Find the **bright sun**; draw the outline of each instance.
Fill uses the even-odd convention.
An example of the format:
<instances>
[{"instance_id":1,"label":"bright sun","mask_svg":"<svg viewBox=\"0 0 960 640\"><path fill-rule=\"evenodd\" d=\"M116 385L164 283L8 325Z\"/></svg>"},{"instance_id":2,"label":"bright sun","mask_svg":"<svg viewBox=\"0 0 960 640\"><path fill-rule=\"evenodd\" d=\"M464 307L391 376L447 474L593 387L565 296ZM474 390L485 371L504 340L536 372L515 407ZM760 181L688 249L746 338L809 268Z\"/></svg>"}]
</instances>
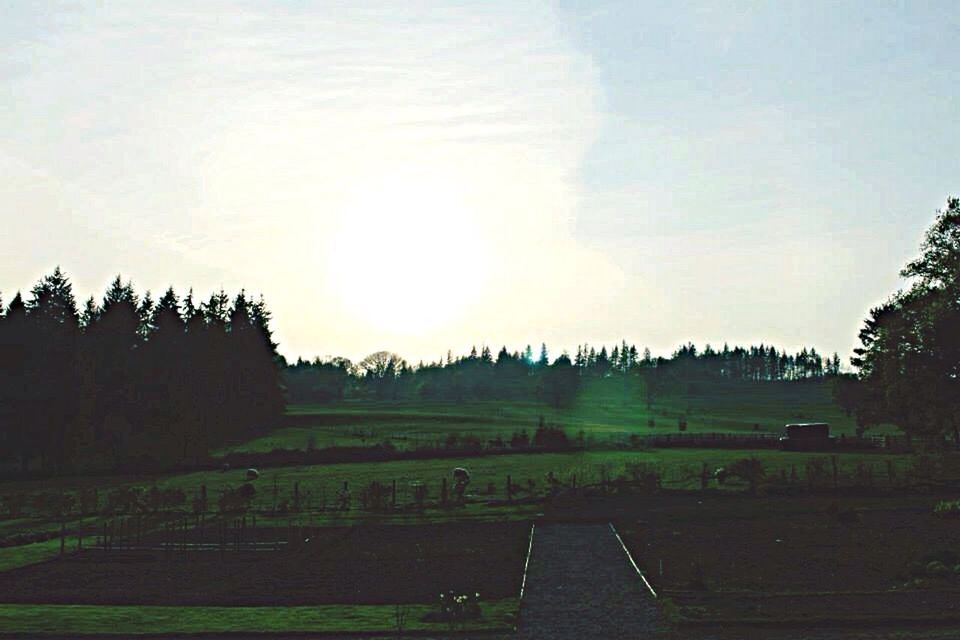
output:
<instances>
[{"instance_id":1,"label":"bright sun","mask_svg":"<svg viewBox=\"0 0 960 640\"><path fill-rule=\"evenodd\" d=\"M446 180L442 185L417 175L391 178L377 185L371 184L361 193L347 201L329 256L328 272L332 280L331 284L343 303L357 319L387 331L408 334L419 334L438 327L461 315L479 298L491 265L480 218L463 196Z\"/></svg>"}]
</instances>

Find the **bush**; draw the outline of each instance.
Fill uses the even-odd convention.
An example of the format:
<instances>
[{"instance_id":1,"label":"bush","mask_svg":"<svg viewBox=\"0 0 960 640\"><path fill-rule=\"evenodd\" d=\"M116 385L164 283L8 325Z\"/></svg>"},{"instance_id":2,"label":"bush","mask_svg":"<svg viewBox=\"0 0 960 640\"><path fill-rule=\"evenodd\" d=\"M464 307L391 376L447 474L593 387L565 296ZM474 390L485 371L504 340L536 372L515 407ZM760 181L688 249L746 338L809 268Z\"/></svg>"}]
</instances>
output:
<instances>
[{"instance_id":1,"label":"bush","mask_svg":"<svg viewBox=\"0 0 960 640\"><path fill-rule=\"evenodd\" d=\"M569 447L569 440L565 432L559 426L550 426L541 424L534 433L533 444L537 446L563 448Z\"/></svg>"},{"instance_id":2,"label":"bush","mask_svg":"<svg viewBox=\"0 0 960 640\"><path fill-rule=\"evenodd\" d=\"M941 518L955 518L960 517L960 500L942 500L935 505L933 512L934 515Z\"/></svg>"}]
</instances>

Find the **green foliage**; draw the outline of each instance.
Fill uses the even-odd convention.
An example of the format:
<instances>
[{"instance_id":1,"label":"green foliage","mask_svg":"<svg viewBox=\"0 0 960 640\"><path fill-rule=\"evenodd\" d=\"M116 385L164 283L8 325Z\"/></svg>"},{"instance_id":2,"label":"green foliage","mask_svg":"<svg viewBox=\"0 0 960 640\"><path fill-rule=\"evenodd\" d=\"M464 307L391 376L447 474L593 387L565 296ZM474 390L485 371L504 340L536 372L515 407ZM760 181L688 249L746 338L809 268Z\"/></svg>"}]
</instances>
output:
<instances>
[{"instance_id":1,"label":"green foliage","mask_svg":"<svg viewBox=\"0 0 960 640\"><path fill-rule=\"evenodd\" d=\"M956 500L941 500L934 506L933 513L936 516L942 518L960 518L960 499Z\"/></svg>"},{"instance_id":2,"label":"green foliage","mask_svg":"<svg viewBox=\"0 0 960 640\"><path fill-rule=\"evenodd\" d=\"M458 593L451 590L446 593L439 594L438 603L438 612L439 620L448 623L452 626L456 626L468 621L479 619L482 615L479 593Z\"/></svg>"}]
</instances>

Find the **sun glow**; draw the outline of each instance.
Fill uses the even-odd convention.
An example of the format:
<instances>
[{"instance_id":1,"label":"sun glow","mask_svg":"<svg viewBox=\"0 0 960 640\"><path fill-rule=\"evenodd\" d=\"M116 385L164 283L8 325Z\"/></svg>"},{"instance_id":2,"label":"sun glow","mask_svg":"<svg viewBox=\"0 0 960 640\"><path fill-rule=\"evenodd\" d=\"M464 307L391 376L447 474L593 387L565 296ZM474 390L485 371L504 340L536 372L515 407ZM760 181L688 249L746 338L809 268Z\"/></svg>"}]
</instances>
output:
<instances>
[{"instance_id":1,"label":"sun glow","mask_svg":"<svg viewBox=\"0 0 960 640\"><path fill-rule=\"evenodd\" d=\"M331 287L351 314L359 321L391 333L420 334L462 317L479 298L486 284L491 258L480 217L453 179L442 173L421 174L404 173L381 181L363 183L343 205L340 223L332 242L327 270Z\"/></svg>"}]
</instances>

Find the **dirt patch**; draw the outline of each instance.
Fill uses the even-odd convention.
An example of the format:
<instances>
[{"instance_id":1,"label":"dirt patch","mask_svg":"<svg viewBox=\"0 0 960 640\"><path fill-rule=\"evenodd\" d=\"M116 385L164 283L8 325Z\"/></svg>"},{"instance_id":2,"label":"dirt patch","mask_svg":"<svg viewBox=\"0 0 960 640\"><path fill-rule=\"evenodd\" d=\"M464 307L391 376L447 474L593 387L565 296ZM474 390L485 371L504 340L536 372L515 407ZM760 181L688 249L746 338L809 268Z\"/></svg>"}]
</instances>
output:
<instances>
[{"instance_id":1,"label":"dirt patch","mask_svg":"<svg viewBox=\"0 0 960 640\"><path fill-rule=\"evenodd\" d=\"M714 620L798 621L934 619L960 615L960 574L955 573L951 554L960 553L960 521L939 519L932 515L935 498L829 498L758 499L705 496L671 501L651 501L641 515L621 519L617 525L629 548L659 591L680 605L686 617ZM927 565L936 557L947 559L938 575L927 571Z\"/></svg>"},{"instance_id":2,"label":"dirt patch","mask_svg":"<svg viewBox=\"0 0 960 640\"><path fill-rule=\"evenodd\" d=\"M277 551L191 551L171 553L155 550L86 551L68 557L0 574L0 602L35 603L198 605L273 605L411 603L435 602L440 591L479 592L483 600L516 597L520 585L529 528L528 522L399 526L364 526L322 529L313 533L309 542L292 543ZM278 537L265 528L257 533L264 540Z\"/></svg>"}]
</instances>

